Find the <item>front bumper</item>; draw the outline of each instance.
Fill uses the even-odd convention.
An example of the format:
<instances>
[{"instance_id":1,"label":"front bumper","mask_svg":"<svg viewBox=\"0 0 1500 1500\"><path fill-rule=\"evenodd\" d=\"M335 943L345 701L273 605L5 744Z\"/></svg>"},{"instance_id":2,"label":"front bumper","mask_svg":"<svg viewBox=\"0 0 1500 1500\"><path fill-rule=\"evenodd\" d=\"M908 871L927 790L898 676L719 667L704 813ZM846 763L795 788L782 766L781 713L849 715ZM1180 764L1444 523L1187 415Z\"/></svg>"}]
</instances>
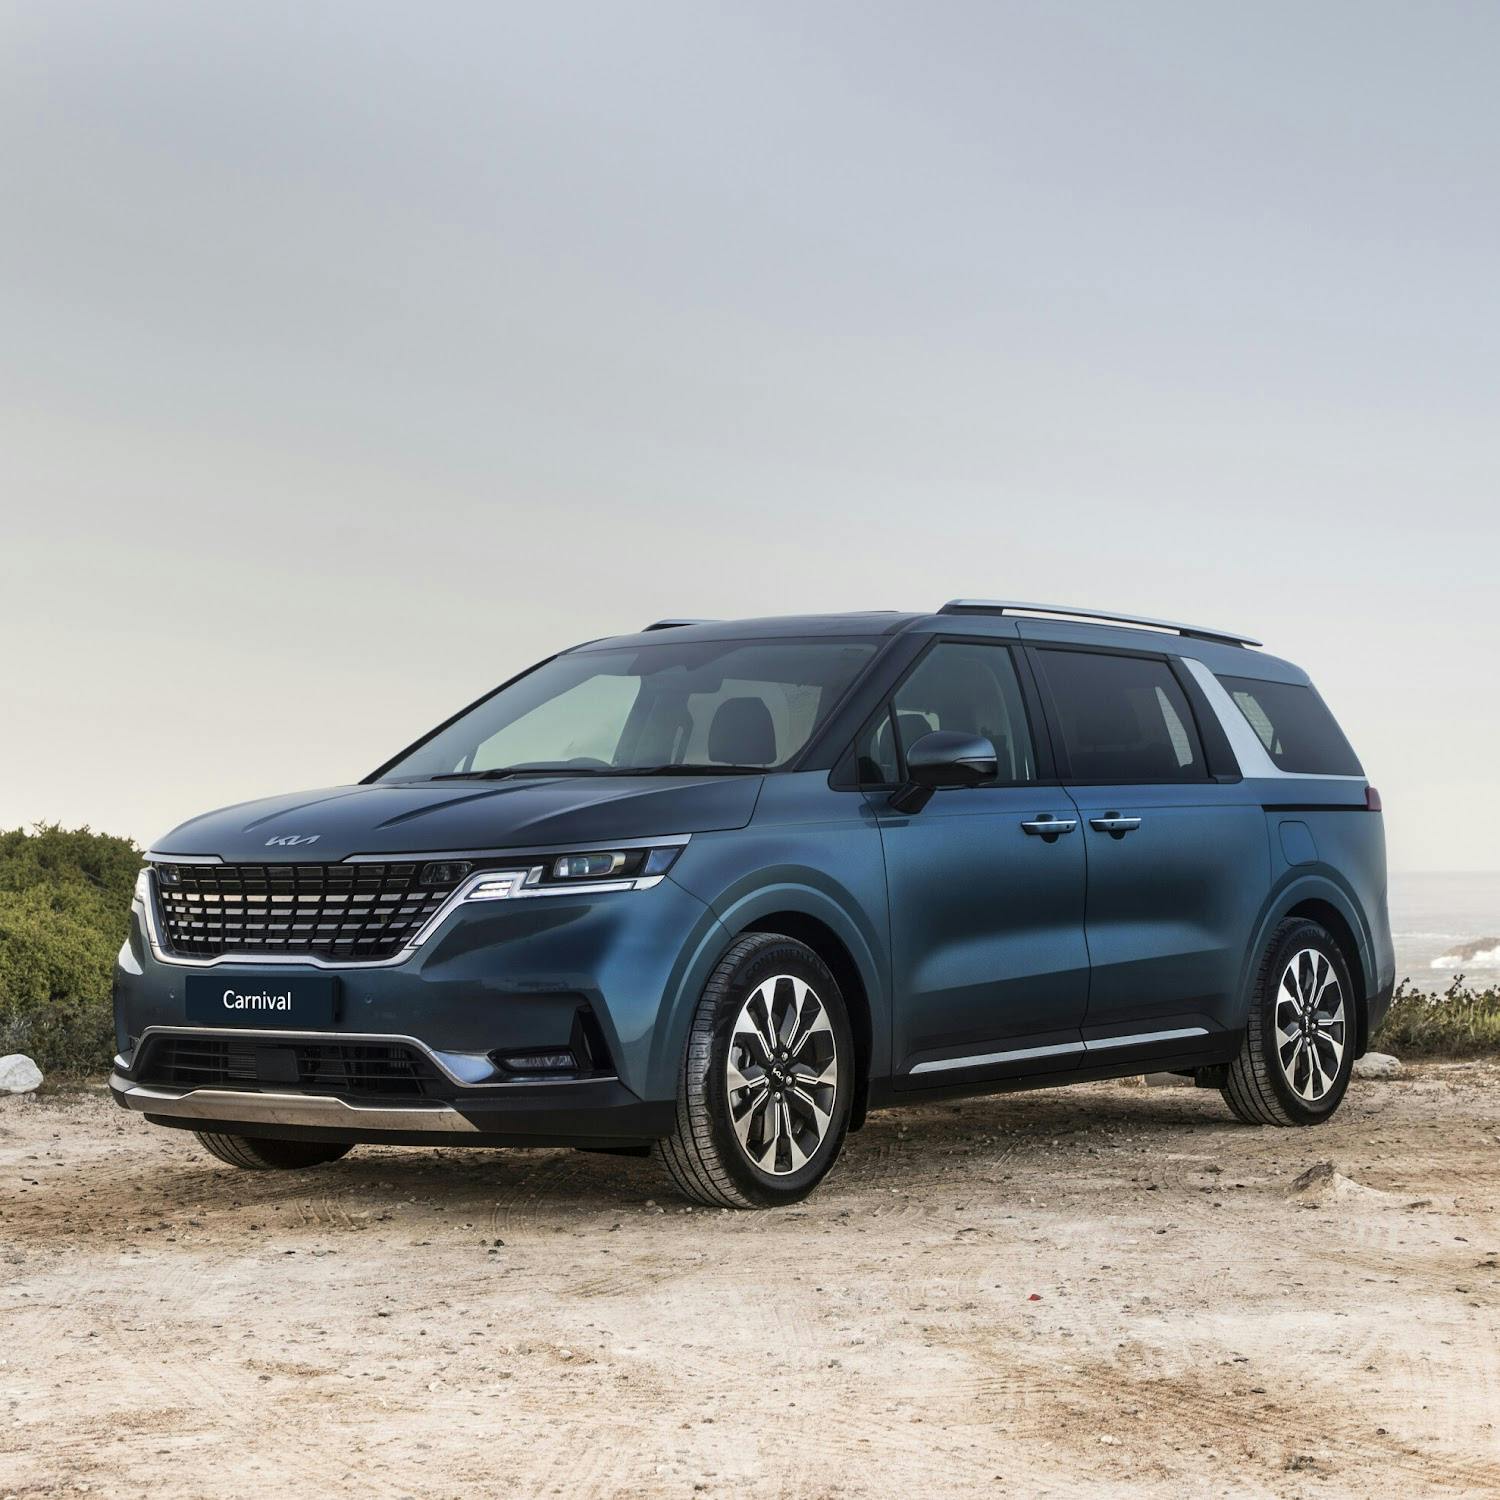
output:
<instances>
[{"instance_id":1,"label":"front bumper","mask_svg":"<svg viewBox=\"0 0 1500 1500\"><path fill-rule=\"evenodd\" d=\"M546 1145L621 1147L644 1144L670 1132L674 1106L669 1100L652 1104L640 1100L612 1078L565 1084L514 1085L474 1099L374 1100L269 1088L198 1087L182 1089L141 1082L118 1070L109 1079L115 1101L155 1124L251 1136L399 1145L541 1146Z\"/></svg>"},{"instance_id":2,"label":"front bumper","mask_svg":"<svg viewBox=\"0 0 1500 1500\"><path fill-rule=\"evenodd\" d=\"M711 910L668 878L650 891L572 895L549 900L482 903L458 909L410 960L391 966L354 964L338 967L339 1002L331 1030L317 1033L202 1027L187 1021L186 979L194 970L153 949L138 903L115 975L116 1067L110 1084L118 1102L156 1123L242 1134L393 1143L632 1145L659 1138L671 1130L688 1013L726 936ZM431 1066L419 1097L390 1098L325 1086L310 1090L295 1071L261 1055L321 1040L334 1044L404 1044ZM254 1063L208 1080L158 1067L152 1042L166 1037L254 1044ZM566 1048L576 1041L581 1016L597 1028L602 1054L577 1076L516 1078L502 1062L510 1054ZM255 966L256 985L313 971L290 962ZM216 971L232 980L236 966L227 958Z\"/></svg>"}]
</instances>

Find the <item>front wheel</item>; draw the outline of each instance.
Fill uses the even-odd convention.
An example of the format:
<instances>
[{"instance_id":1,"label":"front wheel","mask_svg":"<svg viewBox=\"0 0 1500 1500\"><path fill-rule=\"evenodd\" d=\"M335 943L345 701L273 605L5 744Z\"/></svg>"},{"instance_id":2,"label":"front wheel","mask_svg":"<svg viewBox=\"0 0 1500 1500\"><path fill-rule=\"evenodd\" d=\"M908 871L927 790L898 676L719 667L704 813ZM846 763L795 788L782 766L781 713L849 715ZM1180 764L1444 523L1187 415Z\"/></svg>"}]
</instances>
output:
<instances>
[{"instance_id":1,"label":"front wheel","mask_svg":"<svg viewBox=\"0 0 1500 1500\"><path fill-rule=\"evenodd\" d=\"M1346 1093L1354 1058L1355 999L1347 965L1336 942L1325 928L1311 920L1291 919L1280 924L1267 945L1258 970L1240 1053L1230 1065L1221 1091L1233 1114L1245 1123L1289 1126L1321 1123L1334 1113Z\"/></svg>"},{"instance_id":2,"label":"front wheel","mask_svg":"<svg viewBox=\"0 0 1500 1500\"><path fill-rule=\"evenodd\" d=\"M223 1133L195 1131L202 1146L217 1159L233 1166L249 1170L293 1170L325 1164L340 1159L352 1149L352 1143L336 1143L247 1137Z\"/></svg>"},{"instance_id":3,"label":"front wheel","mask_svg":"<svg viewBox=\"0 0 1500 1500\"><path fill-rule=\"evenodd\" d=\"M808 946L779 934L752 934L737 940L715 969L694 1014L681 1076L674 1131L655 1148L674 1186L696 1202L715 1207L761 1208L796 1202L811 1192L833 1166L847 1133L854 1077L853 1038L843 998L830 971Z\"/></svg>"}]
</instances>

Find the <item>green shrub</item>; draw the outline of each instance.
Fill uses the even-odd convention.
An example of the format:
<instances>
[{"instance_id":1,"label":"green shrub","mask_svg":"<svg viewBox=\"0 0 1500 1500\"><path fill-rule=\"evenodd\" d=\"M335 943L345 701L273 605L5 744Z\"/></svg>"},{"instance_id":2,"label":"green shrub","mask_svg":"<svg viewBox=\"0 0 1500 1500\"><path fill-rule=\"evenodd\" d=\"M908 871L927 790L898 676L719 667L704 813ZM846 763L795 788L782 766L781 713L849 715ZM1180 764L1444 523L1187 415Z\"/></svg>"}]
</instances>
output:
<instances>
[{"instance_id":1,"label":"green shrub","mask_svg":"<svg viewBox=\"0 0 1500 1500\"><path fill-rule=\"evenodd\" d=\"M1372 1049L1410 1058L1429 1056L1465 1057L1500 1053L1500 990L1492 988L1481 991L1471 990L1460 975L1443 994L1421 992L1404 980L1397 988L1390 1011L1372 1041Z\"/></svg>"},{"instance_id":2,"label":"green shrub","mask_svg":"<svg viewBox=\"0 0 1500 1500\"><path fill-rule=\"evenodd\" d=\"M116 955L128 929L131 892L143 855L128 839L40 824L33 830L0 831L0 1054L19 1050L33 1057L45 1072L97 1072L107 1069L114 1050L111 1008L111 979Z\"/></svg>"}]
</instances>

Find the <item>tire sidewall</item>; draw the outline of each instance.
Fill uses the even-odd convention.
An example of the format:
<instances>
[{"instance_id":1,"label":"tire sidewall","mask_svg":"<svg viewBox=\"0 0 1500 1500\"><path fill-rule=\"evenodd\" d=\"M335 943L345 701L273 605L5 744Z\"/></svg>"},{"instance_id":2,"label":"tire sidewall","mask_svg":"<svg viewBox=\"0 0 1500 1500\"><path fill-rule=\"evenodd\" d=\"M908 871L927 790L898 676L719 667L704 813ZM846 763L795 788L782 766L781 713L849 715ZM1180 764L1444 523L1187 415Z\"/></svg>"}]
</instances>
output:
<instances>
[{"instance_id":1,"label":"tire sidewall","mask_svg":"<svg viewBox=\"0 0 1500 1500\"><path fill-rule=\"evenodd\" d=\"M793 939L781 939L736 961L716 1002L707 1074L702 1083L716 1154L741 1192L758 1205L768 1206L796 1201L806 1196L834 1165L842 1149L849 1121L855 1076L852 1031L841 991L829 970L811 949ZM828 1014L837 1046L837 1090L829 1127L812 1158L797 1172L772 1176L753 1165L742 1148L732 1125L726 1069L732 1029L742 1007L761 982L779 975L793 975L811 986Z\"/></svg>"},{"instance_id":2,"label":"tire sidewall","mask_svg":"<svg viewBox=\"0 0 1500 1500\"><path fill-rule=\"evenodd\" d=\"M1313 921L1303 921L1280 932L1269 947L1256 996L1258 1041L1268 1078L1280 1105L1296 1124L1312 1124L1326 1119L1334 1113L1342 1101L1351 1078L1355 1052L1356 1000L1349 970L1341 950L1327 930ZM1327 1093L1317 1103L1310 1103L1297 1094L1284 1075L1277 1050L1276 1006L1281 977L1294 954L1308 948L1315 949L1332 964L1344 1003L1345 1043L1337 1075Z\"/></svg>"}]
</instances>

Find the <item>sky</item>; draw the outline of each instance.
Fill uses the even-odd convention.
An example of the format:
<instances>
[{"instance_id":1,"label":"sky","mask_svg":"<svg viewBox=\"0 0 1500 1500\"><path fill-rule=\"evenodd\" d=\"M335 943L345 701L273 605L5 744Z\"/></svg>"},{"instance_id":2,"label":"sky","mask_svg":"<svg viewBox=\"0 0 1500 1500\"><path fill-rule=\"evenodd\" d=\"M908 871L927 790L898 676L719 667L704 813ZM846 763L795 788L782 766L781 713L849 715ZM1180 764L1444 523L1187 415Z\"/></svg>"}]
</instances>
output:
<instances>
[{"instance_id":1,"label":"sky","mask_svg":"<svg viewBox=\"0 0 1500 1500\"><path fill-rule=\"evenodd\" d=\"M1500 547L1500 7L1482 3L978 3L326 4L0 3L0 828L55 820L148 840L213 805L357 779L461 704L557 648L663 617L936 606L954 596L1037 598L1186 619L1248 632L1311 671L1384 795L1393 869L1500 869L1500 718L1496 568Z\"/></svg>"}]
</instances>

